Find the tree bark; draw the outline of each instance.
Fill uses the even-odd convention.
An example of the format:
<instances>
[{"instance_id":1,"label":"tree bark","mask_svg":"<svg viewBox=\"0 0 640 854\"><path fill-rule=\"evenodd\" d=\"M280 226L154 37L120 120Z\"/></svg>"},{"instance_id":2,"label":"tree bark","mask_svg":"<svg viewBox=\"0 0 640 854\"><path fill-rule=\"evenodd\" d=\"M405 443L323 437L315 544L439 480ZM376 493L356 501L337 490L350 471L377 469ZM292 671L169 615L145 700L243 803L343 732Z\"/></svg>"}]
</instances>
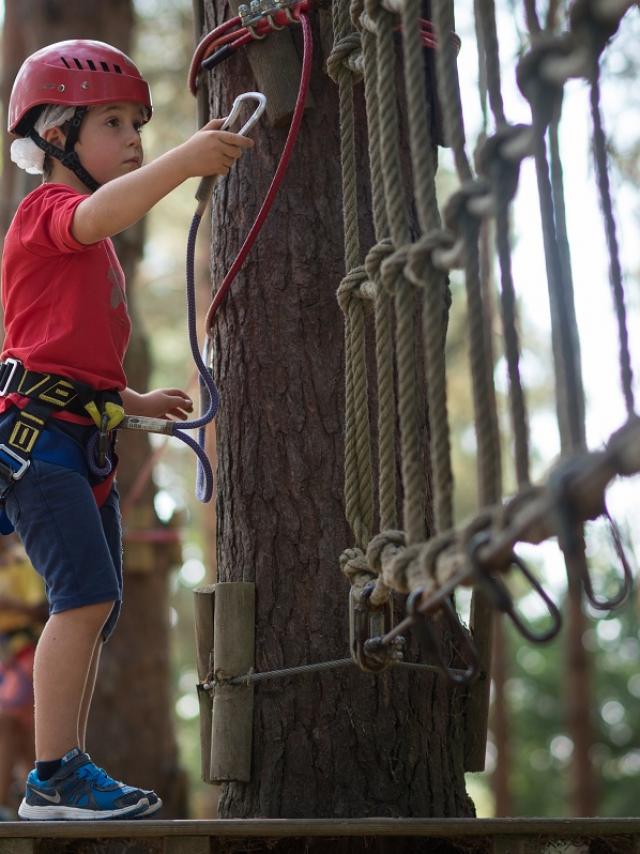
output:
<instances>
[{"instance_id":1,"label":"tree bark","mask_svg":"<svg viewBox=\"0 0 640 854\"><path fill-rule=\"evenodd\" d=\"M179 767L173 720L169 660L169 612L167 575L170 567L178 562L180 551L159 543L130 542L125 550L125 605L117 631L105 647L89 722L88 747L95 761L106 766L112 775L139 785L157 789L165 802L164 817L184 817L186 810L185 776ZM114 0L107 4L88 4L81 0L7 0L3 44L3 102L6 110L13 80L25 56L48 44L70 38L92 38L107 42L130 53L134 23L133 0ZM143 226L137 226L119 237L117 248L128 282L129 309L132 316L134 331L125 365L130 385L139 390L146 390L150 369L148 345L135 309L134 272L143 247ZM40 178L31 178L11 164L5 135L3 182L2 226L5 231L21 198L38 184ZM123 436L119 444L120 463L118 481L122 497L126 497L142 461L149 455L149 445L145 435ZM128 520L129 528L157 529L159 525L153 507L154 486L149 481Z\"/></svg>"},{"instance_id":2,"label":"tree bark","mask_svg":"<svg viewBox=\"0 0 640 854\"><path fill-rule=\"evenodd\" d=\"M587 625L582 605L582 592L579 586L570 581L566 601L566 702L567 732L573 743L569 775L569 803L572 816L592 816L597 814L599 797L596 773L590 756L593 743L593 724L590 711L593 707L591 656L584 645L583 638Z\"/></svg>"},{"instance_id":3,"label":"tree bark","mask_svg":"<svg viewBox=\"0 0 640 854\"><path fill-rule=\"evenodd\" d=\"M261 236L220 311L215 328L215 373L223 395L218 424L218 580L257 582L256 671L345 657L348 649L348 584L339 571L338 556L353 541L344 519L342 469L343 379L343 327L334 292L344 274L337 101L336 89L323 70L319 33L331 28L327 13L314 15L315 58L311 85L316 104L306 115L286 180ZM473 806L465 792L462 754L463 697L440 677L395 671L375 677L353 669L262 683L255 690L252 781L224 784L219 806L220 817L472 816ZM261 203L283 147L286 131L270 128L263 122L253 134L257 145L217 187L214 196L212 262L214 282L221 283ZM243 53L218 67L210 81L212 115L225 115L235 94L256 88ZM365 118L359 90L357 120L363 186L367 178ZM210 28L223 19L224 4L207 0L205 7ZM393 851L421 850L424 843L395 841ZM363 840L341 842L336 850L364 850ZM309 840L309 851L327 850ZM381 842L378 851L390 850L391 843ZM300 53L299 33L293 35Z\"/></svg>"}]
</instances>

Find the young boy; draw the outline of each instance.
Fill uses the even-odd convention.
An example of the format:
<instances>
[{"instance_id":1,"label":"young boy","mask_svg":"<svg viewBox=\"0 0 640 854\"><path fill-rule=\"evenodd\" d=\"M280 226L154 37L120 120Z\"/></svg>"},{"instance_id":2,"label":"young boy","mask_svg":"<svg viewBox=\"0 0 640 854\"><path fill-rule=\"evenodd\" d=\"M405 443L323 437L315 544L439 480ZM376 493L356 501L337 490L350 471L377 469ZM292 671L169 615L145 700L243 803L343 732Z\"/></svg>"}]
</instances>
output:
<instances>
[{"instance_id":1,"label":"young boy","mask_svg":"<svg viewBox=\"0 0 640 854\"><path fill-rule=\"evenodd\" d=\"M93 764L85 750L86 727L102 646L115 626L122 599L121 539L118 495L111 482L108 440L123 413L185 419L193 402L179 389L158 389L142 395L127 387L122 363L130 331L122 272L110 239L140 219L152 206L189 177L225 174L252 141L220 129L223 119L213 120L185 142L144 167L140 130L152 115L149 87L127 55L101 42L75 39L51 45L28 57L16 77L9 106L9 131L20 138L13 143L12 158L25 169L44 172L45 182L22 201L5 239L2 267L5 336L0 378L0 488L5 494L5 514L17 531L35 568L44 577L51 614L38 644L34 668L36 768L30 772L19 814L24 819L95 819L149 815L162 805L155 793L118 783Z\"/></svg>"}]
</instances>

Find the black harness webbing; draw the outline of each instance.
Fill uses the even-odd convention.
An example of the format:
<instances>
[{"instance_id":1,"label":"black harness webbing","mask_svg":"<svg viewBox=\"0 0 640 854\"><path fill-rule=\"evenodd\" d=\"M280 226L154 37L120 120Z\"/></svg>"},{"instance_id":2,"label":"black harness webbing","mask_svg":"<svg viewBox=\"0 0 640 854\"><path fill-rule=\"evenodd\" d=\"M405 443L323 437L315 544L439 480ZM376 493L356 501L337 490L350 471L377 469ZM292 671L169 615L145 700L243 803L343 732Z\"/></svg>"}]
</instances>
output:
<instances>
[{"instance_id":1,"label":"black harness webbing","mask_svg":"<svg viewBox=\"0 0 640 854\"><path fill-rule=\"evenodd\" d=\"M28 398L27 406L17 410L16 417L7 440L0 445L0 482L0 500L5 497L14 482L22 477L28 468L35 445L55 412L65 410L75 414L88 415L86 405L93 402L102 414L106 401L121 401L117 391L97 391L85 384L58 375L35 372L27 369L17 360L11 358L0 364L0 398L15 393ZM100 431L99 448L107 449L108 432L104 426ZM104 460L97 463L103 466Z\"/></svg>"}]
</instances>

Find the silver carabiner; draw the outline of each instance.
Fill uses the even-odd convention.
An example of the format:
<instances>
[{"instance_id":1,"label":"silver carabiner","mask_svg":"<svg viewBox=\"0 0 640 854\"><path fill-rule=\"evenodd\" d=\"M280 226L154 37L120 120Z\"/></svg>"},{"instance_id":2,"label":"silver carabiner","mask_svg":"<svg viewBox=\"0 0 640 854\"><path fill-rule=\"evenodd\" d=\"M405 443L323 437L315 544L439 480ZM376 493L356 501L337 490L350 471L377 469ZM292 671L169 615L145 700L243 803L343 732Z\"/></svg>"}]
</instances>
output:
<instances>
[{"instance_id":1,"label":"silver carabiner","mask_svg":"<svg viewBox=\"0 0 640 854\"><path fill-rule=\"evenodd\" d=\"M257 122L266 108L267 100L264 94L257 92L246 92L236 97L233 103L231 111L222 126L221 130L228 130L238 118L242 105L245 100L254 100L258 102L258 105L250 117L237 133L242 136L246 135Z\"/></svg>"}]
</instances>

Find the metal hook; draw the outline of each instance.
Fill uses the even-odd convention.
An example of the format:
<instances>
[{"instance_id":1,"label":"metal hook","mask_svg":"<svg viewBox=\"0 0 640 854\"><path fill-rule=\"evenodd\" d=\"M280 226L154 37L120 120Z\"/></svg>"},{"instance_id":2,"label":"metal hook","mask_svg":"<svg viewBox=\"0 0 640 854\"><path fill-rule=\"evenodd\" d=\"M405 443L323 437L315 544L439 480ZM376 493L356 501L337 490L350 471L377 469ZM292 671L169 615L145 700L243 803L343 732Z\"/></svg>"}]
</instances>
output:
<instances>
[{"instance_id":1,"label":"metal hook","mask_svg":"<svg viewBox=\"0 0 640 854\"><path fill-rule=\"evenodd\" d=\"M494 605L496 609L506 614L523 637L533 643L544 643L555 637L561 629L562 619L559 609L530 570L522 558L512 552L509 565L518 568L533 589L544 603L551 619L551 624L549 628L537 633L532 630L515 608L512 597L502 580L491 574L478 558L478 550L490 541L491 537L490 531L485 530L477 533L469 541L467 548L474 575Z\"/></svg>"},{"instance_id":2,"label":"metal hook","mask_svg":"<svg viewBox=\"0 0 640 854\"><path fill-rule=\"evenodd\" d=\"M584 524L576 515L567 494L568 481L576 467L576 461L572 460L559 471L552 473L548 483L549 492L554 500L554 511L556 516L558 544L563 553L570 583L575 580L580 584L589 603L596 610L609 611L621 605L627 598L632 588L633 576L616 524L610 515L603 496L600 512L608 521L611 538L622 567L622 577L618 591L611 597L598 597L594 592L586 556L583 530Z\"/></svg>"},{"instance_id":3,"label":"metal hook","mask_svg":"<svg viewBox=\"0 0 640 854\"><path fill-rule=\"evenodd\" d=\"M593 589L584 550L581 555L582 560L580 566L582 582L585 594L590 604L597 610L613 610L625 602L631 591L633 584L633 575L624 547L618 527L611 516L605 503L602 514L608 522L610 537L615 551L622 567L622 577L617 593L609 598L598 598Z\"/></svg>"},{"instance_id":4,"label":"metal hook","mask_svg":"<svg viewBox=\"0 0 640 854\"><path fill-rule=\"evenodd\" d=\"M476 649L460 621L450 599L443 600L441 607L444 615L455 637L465 650L464 657L468 665L465 671L452 668L444 661L438 641L431 625L431 617L417 611L416 604L422 595L424 591L420 588L411 593L407 600L407 612L414 620L413 627L416 631L423 654L433 656L441 670L451 683L460 686L470 684L478 675L479 660Z\"/></svg>"},{"instance_id":5,"label":"metal hook","mask_svg":"<svg viewBox=\"0 0 640 854\"><path fill-rule=\"evenodd\" d=\"M349 596L350 647L352 659L364 672L381 672L398 660L398 654L403 640L386 645L380 644L380 637L386 634L391 628L393 620L393 603L391 599L379 607L372 607L369 600L375 586L375 582L371 582L358 590L352 586Z\"/></svg>"}]
</instances>

